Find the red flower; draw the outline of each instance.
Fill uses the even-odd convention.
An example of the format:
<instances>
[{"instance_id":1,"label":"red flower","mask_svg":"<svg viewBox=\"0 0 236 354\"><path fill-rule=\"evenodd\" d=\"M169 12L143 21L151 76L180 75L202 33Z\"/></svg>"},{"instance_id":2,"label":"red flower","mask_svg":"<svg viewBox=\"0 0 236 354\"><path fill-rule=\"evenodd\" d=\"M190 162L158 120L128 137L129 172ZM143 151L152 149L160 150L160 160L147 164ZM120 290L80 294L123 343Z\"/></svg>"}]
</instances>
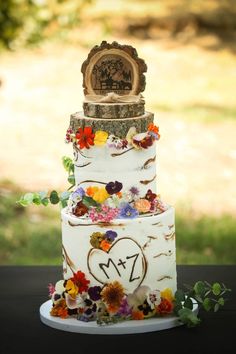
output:
<instances>
[{"instance_id":1,"label":"red flower","mask_svg":"<svg viewBox=\"0 0 236 354\"><path fill-rule=\"evenodd\" d=\"M83 204L81 200L80 202L78 202L76 206L73 210L73 214L78 217L80 217L86 214L87 212L88 214L88 209L86 205Z\"/></svg>"},{"instance_id":2,"label":"red flower","mask_svg":"<svg viewBox=\"0 0 236 354\"><path fill-rule=\"evenodd\" d=\"M156 308L156 312L161 315L169 314L172 313L174 306L172 302L165 298L162 298L161 302Z\"/></svg>"},{"instance_id":3,"label":"red flower","mask_svg":"<svg viewBox=\"0 0 236 354\"><path fill-rule=\"evenodd\" d=\"M78 288L78 292L80 293L85 292L88 290L88 284L91 282L85 278L85 274L83 272L79 271L76 273L74 273L74 275L71 279Z\"/></svg>"},{"instance_id":4,"label":"red flower","mask_svg":"<svg viewBox=\"0 0 236 354\"><path fill-rule=\"evenodd\" d=\"M77 142L80 147L80 149L86 148L89 149L90 147L90 146L94 145L94 140L95 134L93 134L92 129L92 127L88 126L87 126L83 128L79 128L76 134L76 136Z\"/></svg>"}]
</instances>

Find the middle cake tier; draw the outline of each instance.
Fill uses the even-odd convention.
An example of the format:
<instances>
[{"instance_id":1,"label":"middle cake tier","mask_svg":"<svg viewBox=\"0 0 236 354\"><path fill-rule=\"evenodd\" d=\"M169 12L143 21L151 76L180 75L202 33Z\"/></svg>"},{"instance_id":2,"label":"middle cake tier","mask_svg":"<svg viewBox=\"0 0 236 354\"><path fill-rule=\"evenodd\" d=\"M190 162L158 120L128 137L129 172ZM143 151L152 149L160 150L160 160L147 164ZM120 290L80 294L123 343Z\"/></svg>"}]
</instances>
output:
<instances>
[{"instance_id":1,"label":"middle cake tier","mask_svg":"<svg viewBox=\"0 0 236 354\"><path fill-rule=\"evenodd\" d=\"M85 188L94 185L101 186L111 182L117 181L123 185L122 192L126 191L134 187L138 189L140 197L144 197L149 189L156 194L156 142L159 138L158 128L154 126L153 121L154 117L152 113L146 112L142 116L123 119L106 119L85 117L82 111L71 115L70 128L70 133L74 134L74 142L73 146L74 152L75 176L76 185Z\"/></svg>"}]
</instances>

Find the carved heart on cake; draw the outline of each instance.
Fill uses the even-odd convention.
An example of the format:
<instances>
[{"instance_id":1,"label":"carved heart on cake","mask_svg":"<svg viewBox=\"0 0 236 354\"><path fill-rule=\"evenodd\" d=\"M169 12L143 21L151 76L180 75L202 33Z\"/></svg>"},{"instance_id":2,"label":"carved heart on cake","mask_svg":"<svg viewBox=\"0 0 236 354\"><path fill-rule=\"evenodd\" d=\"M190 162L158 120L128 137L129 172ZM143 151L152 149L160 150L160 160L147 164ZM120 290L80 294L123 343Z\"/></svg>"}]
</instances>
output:
<instances>
[{"instance_id":1,"label":"carved heart on cake","mask_svg":"<svg viewBox=\"0 0 236 354\"><path fill-rule=\"evenodd\" d=\"M146 273L147 265L145 257L141 248L137 242L128 237L123 237L114 242L108 252L95 248L93 248L89 251L87 261L90 274L99 282L103 284L109 283L118 280L122 285L127 293L133 292L143 281Z\"/></svg>"}]
</instances>

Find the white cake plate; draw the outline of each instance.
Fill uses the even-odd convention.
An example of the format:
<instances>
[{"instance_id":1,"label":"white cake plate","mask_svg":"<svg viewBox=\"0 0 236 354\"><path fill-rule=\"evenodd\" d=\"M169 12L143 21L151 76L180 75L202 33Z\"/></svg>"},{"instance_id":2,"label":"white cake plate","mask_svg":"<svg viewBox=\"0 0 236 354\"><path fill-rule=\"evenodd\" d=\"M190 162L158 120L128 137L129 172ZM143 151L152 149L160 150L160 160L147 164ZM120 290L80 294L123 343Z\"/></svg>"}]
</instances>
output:
<instances>
[{"instance_id":1,"label":"white cake plate","mask_svg":"<svg viewBox=\"0 0 236 354\"><path fill-rule=\"evenodd\" d=\"M182 325L175 316L158 317L142 320L135 320L125 321L114 324L103 325L99 325L94 321L86 322L80 321L75 318L71 318L63 319L49 315L52 305L51 299L47 301L40 306L40 317L42 322L47 325L53 328L65 331L72 332L88 334L116 335L121 334L126 334L141 333L157 331L168 329ZM194 303L193 310L196 314L198 310L198 305Z\"/></svg>"}]
</instances>

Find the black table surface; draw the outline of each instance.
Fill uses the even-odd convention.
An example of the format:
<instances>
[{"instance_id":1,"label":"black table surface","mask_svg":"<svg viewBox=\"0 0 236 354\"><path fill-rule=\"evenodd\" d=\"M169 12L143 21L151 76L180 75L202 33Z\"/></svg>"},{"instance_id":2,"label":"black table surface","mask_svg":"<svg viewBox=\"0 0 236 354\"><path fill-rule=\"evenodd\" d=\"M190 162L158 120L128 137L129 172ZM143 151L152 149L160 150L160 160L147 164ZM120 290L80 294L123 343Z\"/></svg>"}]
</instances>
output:
<instances>
[{"instance_id":1,"label":"black table surface","mask_svg":"<svg viewBox=\"0 0 236 354\"><path fill-rule=\"evenodd\" d=\"M201 312L202 323L197 327L189 329L183 326L161 331L140 334L118 335L95 335L72 333L54 329L45 325L40 321L39 312L40 305L48 300L47 286L49 282L54 283L62 277L62 268L55 266L0 266L0 354L23 353L63 353L67 354L80 353L102 353L106 354L115 353L154 353L162 354L171 353L200 353L219 353L223 354L230 353L236 353L236 324L236 265L228 266L179 266L177 267L178 281L178 289L185 284L193 284L199 280L206 280L210 282L218 281L223 283L232 290L224 307L218 313L211 313Z\"/></svg>"}]
</instances>

